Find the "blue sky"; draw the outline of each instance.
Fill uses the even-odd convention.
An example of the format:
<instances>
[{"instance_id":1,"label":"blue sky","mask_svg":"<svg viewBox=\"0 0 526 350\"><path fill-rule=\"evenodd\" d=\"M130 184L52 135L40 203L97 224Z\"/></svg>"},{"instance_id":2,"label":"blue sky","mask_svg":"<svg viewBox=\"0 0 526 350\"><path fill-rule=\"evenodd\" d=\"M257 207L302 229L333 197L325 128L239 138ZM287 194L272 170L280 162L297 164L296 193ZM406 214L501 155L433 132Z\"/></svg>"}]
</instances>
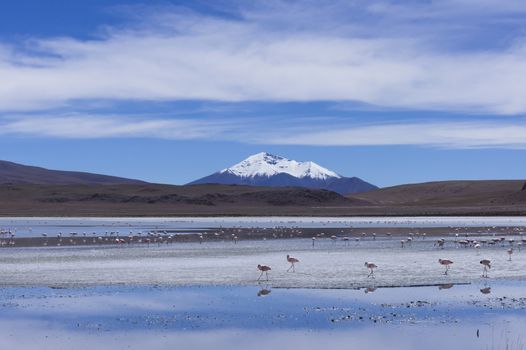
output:
<instances>
[{"instance_id":1,"label":"blue sky","mask_svg":"<svg viewBox=\"0 0 526 350\"><path fill-rule=\"evenodd\" d=\"M53 168L97 172L180 185L238 162L253 153L267 151L298 160L312 160L343 175L361 177L380 186L445 179L490 179L523 178L525 173L526 119L526 2L518 0L368 1L147 1L123 0L59 1L19 0L0 3L0 159Z\"/></svg>"}]
</instances>

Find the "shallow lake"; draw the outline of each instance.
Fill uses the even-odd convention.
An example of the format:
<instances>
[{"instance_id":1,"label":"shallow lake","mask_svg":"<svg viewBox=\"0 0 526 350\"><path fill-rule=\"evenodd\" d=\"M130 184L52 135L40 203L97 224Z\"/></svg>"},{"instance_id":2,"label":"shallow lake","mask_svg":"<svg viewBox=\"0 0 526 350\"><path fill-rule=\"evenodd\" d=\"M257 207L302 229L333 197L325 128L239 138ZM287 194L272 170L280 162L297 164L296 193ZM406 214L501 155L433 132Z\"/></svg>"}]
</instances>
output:
<instances>
[{"instance_id":1,"label":"shallow lake","mask_svg":"<svg viewBox=\"0 0 526 350\"><path fill-rule=\"evenodd\" d=\"M512 227L526 227L526 217L228 217L214 218L210 217L166 218L12 218L0 218L0 229L10 230L16 233L17 237L32 237L39 236L44 233L50 235L75 233L88 235L93 234L99 235L114 232L124 235L142 233L150 231L177 230L181 233L190 233L195 230L223 227L227 228L238 227L252 228L251 227L268 228L283 227L330 228L405 227Z\"/></svg>"},{"instance_id":2,"label":"shallow lake","mask_svg":"<svg viewBox=\"0 0 526 350\"><path fill-rule=\"evenodd\" d=\"M502 242L477 248L460 246L454 229L443 234L447 241L442 250L435 245L436 238L420 236L402 246L399 238L384 235L358 237L348 240L324 238L315 241L310 239L211 240L202 242L110 245L7 247L0 250L0 347L24 350L97 349L262 349L291 347L304 350L327 348L394 349L526 349L526 251L517 244L523 237L522 227L526 227L526 218L515 217L387 218L363 218L352 218L4 218L0 219L0 229L11 230L19 237L74 233L104 235L114 232L124 235L166 230L179 233L222 227L310 227L314 228L385 227L516 227ZM259 263L272 265L270 282L257 282ZM482 278L480 261L484 258L492 260L491 278ZM287 253L301 259L294 273L288 272ZM444 275L443 267L437 262L439 258L450 258L454 263L448 275ZM378 266L374 279L369 277L363 261L374 261ZM482 235L475 230L470 239L494 237L495 231L485 231ZM511 247L516 248L512 258L506 251ZM394 288L380 288L383 286L406 286Z\"/></svg>"},{"instance_id":3,"label":"shallow lake","mask_svg":"<svg viewBox=\"0 0 526 350\"><path fill-rule=\"evenodd\" d=\"M102 286L97 287L57 289L47 288L0 288L0 342L2 348L31 349L145 349L191 348L196 349L224 349L241 348L260 349L293 347L306 349L359 347L363 349L469 349L523 349L526 340L524 334L526 327L526 282L515 281L435 287L361 289L355 290L321 289L278 289L266 284L250 287L227 286L210 287Z\"/></svg>"}]
</instances>

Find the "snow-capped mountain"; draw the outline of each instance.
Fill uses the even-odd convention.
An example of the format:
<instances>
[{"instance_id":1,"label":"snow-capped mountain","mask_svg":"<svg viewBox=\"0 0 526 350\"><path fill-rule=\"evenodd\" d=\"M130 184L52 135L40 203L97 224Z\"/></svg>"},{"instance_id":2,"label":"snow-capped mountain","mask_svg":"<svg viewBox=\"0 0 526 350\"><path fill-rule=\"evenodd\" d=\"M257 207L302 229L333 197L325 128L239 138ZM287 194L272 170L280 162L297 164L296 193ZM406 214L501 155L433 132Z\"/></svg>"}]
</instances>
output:
<instances>
[{"instance_id":1,"label":"snow-capped mountain","mask_svg":"<svg viewBox=\"0 0 526 350\"><path fill-rule=\"evenodd\" d=\"M300 162L273 155L265 152L262 152L251 156L239 163L229 168L224 169L219 172L221 174L227 173L242 177L246 177L265 176L270 177L281 173L285 173L297 178L303 178L307 177L315 179L341 178L341 176L313 162Z\"/></svg>"},{"instance_id":2,"label":"snow-capped mountain","mask_svg":"<svg viewBox=\"0 0 526 350\"><path fill-rule=\"evenodd\" d=\"M311 161L301 162L270 154L265 152L262 152L251 156L241 162L213 174L190 183L191 184L216 183L225 184L251 185L256 186L301 187L325 189L344 194L363 192L378 188L377 187L356 177L344 177Z\"/></svg>"}]
</instances>

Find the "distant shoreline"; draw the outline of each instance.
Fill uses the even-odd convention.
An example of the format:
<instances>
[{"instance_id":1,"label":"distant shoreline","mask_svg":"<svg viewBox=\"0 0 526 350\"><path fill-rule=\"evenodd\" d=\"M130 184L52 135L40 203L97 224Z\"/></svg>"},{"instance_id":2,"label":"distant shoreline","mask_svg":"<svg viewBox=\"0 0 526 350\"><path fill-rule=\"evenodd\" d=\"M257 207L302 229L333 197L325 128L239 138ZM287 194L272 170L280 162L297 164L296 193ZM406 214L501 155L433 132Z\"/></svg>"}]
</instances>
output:
<instances>
[{"instance_id":1,"label":"distant shoreline","mask_svg":"<svg viewBox=\"0 0 526 350\"><path fill-rule=\"evenodd\" d=\"M432 211L427 211L424 213L409 211L403 213L386 211L379 214L376 210L371 212L363 211L359 213L344 213L336 212L332 214L329 210L318 214L310 211L304 214L297 214L290 211L280 214L275 212L255 213L252 211L249 213L234 213L230 212L222 214L213 214L193 212L171 214L162 211L157 214L150 211L146 214L126 213L125 211L117 213L106 213L96 210L90 214L84 211L74 212L67 215L45 211L41 213L23 212L19 214L11 212L8 213L0 212L0 218L60 218L193 218L219 218L266 217L287 218L285 217L304 218L312 217L319 218L337 217L346 218L373 217L371 218L394 217L526 217L526 212L522 210L518 211L485 211L481 212L465 211L452 212L444 213Z\"/></svg>"},{"instance_id":2,"label":"distant shoreline","mask_svg":"<svg viewBox=\"0 0 526 350\"><path fill-rule=\"evenodd\" d=\"M177 230L164 228L151 230L151 235L144 234L139 235L114 232L110 234L80 233L57 236L53 233L45 237L40 236L5 238L0 238L0 244L3 240L5 245L0 245L0 249L9 249L13 247L43 247L72 246L82 247L99 246L139 246L162 245L177 243L216 242L254 240L299 239L310 239L315 236L319 240L347 241L350 245L360 241L393 240L405 239L410 237L416 241L432 241L438 237L447 237L451 240L480 235L491 237L488 230L492 230L496 237L503 237L518 234L516 225L502 226L497 229L487 226L460 227L455 230L451 227L398 227L394 226L386 227L303 227L298 222L298 226L286 228L270 228L255 227L251 228L217 227L212 227L194 230L190 233L181 233ZM519 239L525 241L525 237Z\"/></svg>"}]
</instances>

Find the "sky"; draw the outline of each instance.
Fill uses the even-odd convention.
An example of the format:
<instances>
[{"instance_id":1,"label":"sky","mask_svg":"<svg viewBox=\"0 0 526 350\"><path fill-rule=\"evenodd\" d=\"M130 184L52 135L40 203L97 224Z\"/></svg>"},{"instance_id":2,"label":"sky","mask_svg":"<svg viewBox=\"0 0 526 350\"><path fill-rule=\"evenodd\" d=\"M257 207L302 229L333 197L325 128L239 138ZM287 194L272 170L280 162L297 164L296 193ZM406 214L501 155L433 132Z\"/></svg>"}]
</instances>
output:
<instances>
[{"instance_id":1,"label":"sky","mask_svg":"<svg viewBox=\"0 0 526 350\"><path fill-rule=\"evenodd\" d=\"M524 179L526 168L526 5L523 0L459 0L423 1L355 0L305 1L178 0L9 0L0 2L0 159L55 169L86 171L181 185L234 164L261 150L297 160L311 160L344 176L356 176L382 187L406 183L459 179Z\"/></svg>"}]
</instances>

